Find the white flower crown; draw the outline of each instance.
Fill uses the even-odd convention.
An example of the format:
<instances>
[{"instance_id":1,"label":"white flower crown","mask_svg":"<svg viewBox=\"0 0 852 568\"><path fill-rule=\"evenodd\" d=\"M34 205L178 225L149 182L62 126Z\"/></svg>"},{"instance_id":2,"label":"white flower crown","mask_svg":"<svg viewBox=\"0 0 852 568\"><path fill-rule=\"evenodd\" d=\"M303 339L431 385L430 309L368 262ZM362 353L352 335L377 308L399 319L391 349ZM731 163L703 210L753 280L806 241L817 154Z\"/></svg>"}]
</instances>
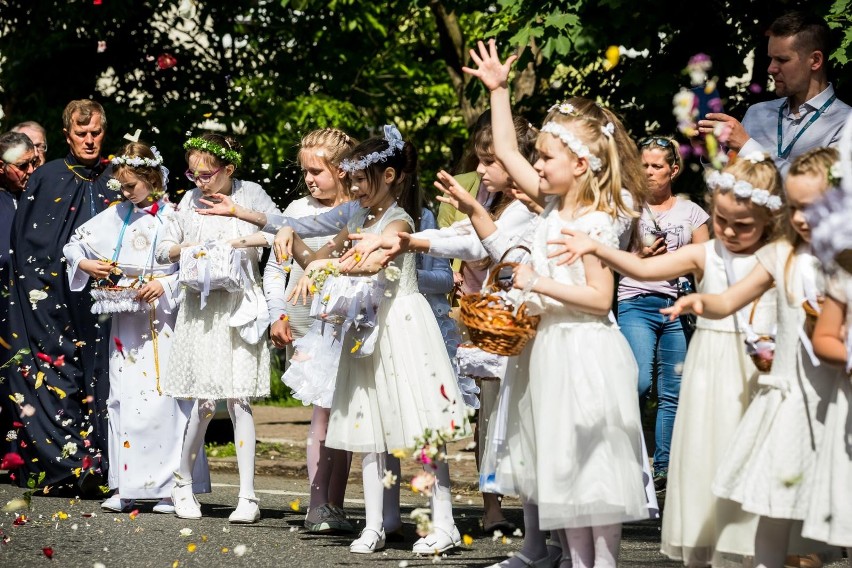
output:
<instances>
[{"instance_id":1,"label":"white flower crown","mask_svg":"<svg viewBox=\"0 0 852 568\"><path fill-rule=\"evenodd\" d=\"M588 161L590 169L594 172L599 172L602 168L602 160L590 152L589 147L581 142L576 136L563 126L552 121L547 123L542 127L541 132L545 133L549 133L557 137L573 152L580 158L584 158Z\"/></svg>"},{"instance_id":2,"label":"white flower crown","mask_svg":"<svg viewBox=\"0 0 852 568\"><path fill-rule=\"evenodd\" d=\"M374 152L363 157L357 160L343 160L339 166L342 170L349 174L362 170L375 163L385 161L397 151L404 147L404 143L401 134L394 124L384 125L384 138L388 144L388 148L381 152Z\"/></svg>"},{"instance_id":3,"label":"white flower crown","mask_svg":"<svg viewBox=\"0 0 852 568\"><path fill-rule=\"evenodd\" d=\"M151 150L155 157L152 159L139 156L128 156L126 155L116 156L111 159L111 163L114 165L126 165L134 167L148 166L149 167L162 167L163 163L163 159L156 147L152 146Z\"/></svg>"},{"instance_id":4,"label":"white flower crown","mask_svg":"<svg viewBox=\"0 0 852 568\"><path fill-rule=\"evenodd\" d=\"M768 190L754 187L751 183L743 180L738 180L731 174L726 172L722 173L714 170L707 175L706 182L709 188L713 190L717 190L721 193L726 193L732 191L737 198L750 200L753 204L764 207L773 212L777 211L781 208L783 204L780 197L776 195L772 195Z\"/></svg>"},{"instance_id":5,"label":"white flower crown","mask_svg":"<svg viewBox=\"0 0 852 568\"><path fill-rule=\"evenodd\" d=\"M163 164L163 158L155 146L151 146L150 149L155 157L152 159L139 156L133 156L123 155L114 157L109 161L114 165L126 165L132 167L140 167L145 166L152 167L159 167L163 183L163 189L165 190L168 184L169 170ZM106 187L113 191L119 191L121 188L121 182L114 178L112 178L107 181Z\"/></svg>"}]
</instances>

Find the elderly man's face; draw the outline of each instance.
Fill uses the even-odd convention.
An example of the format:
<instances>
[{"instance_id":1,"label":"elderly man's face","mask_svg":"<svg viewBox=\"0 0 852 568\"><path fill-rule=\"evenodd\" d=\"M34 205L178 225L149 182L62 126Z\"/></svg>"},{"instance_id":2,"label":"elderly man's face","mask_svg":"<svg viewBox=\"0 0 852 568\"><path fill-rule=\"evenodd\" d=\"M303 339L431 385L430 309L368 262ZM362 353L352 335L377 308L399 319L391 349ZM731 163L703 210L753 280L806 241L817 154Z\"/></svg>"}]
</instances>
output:
<instances>
[{"instance_id":1,"label":"elderly man's face","mask_svg":"<svg viewBox=\"0 0 852 568\"><path fill-rule=\"evenodd\" d=\"M102 117L100 113L92 113L90 120L87 124L79 124L80 116L76 111L72 116L70 130L64 130L65 136L72 153L82 164L91 166L95 164L100 156L101 148L105 133L102 124Z\"/></svg>"},{"instance_id":2,"label":"elderly man's face","mask_svg":"<svg viewBox=\"0 0 852 568\"><path fill-rule=\"evenodd\" d=\"M29 137L35 147L36 155L39 161L37 167L43 165L47 159L45 155L47 150L46 139L40 130L27 126L17 129L17 131L24 134Z\"/></svg>"}]
</instances>

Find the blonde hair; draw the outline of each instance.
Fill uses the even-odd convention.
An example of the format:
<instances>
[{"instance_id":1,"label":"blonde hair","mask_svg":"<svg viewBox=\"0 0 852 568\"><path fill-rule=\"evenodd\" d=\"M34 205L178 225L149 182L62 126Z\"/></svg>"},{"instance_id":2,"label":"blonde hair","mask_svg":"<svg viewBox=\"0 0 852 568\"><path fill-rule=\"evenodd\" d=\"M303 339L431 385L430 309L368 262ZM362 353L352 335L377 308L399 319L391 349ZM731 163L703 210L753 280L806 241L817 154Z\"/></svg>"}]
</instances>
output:
<instances>
[{"instance_id":1,"label":"blonde hair","mask_svg":"<svg viewBox=\"0 0 852 568\"><path fill-rule=\"evenodd\" d=\"M301 164L306 153L315 150L315 156L319 158L330 172L335 173L344 157L355 147L357 141L341 130L334 128L324 128L309 132L301 140L297 158ZM351 183L348 175L340 181L347 197Z\"/></svg>"},{"instance_id":2,"label":"blonde hair","mask_svg":"<svg viewBox=\"0 0 852 568\"><path fill-rule=\"evenodd\" d=\"M614 137L619 159L623 186L632 196L634 203L634 209L638 210L647 199L648 195L647 177L643 171L640 152L624 125L619 115L608 108L584 97L571 97L567 102L575 107L577 112L595 119L603 124L612 123L614 127Z\"/></svg>"},{"instance_id":3,"label":"blonde hair","mask_svg":"<svg viewBox=\"0 0 852 568\"><path fill-rule=\"evenodd\" d=\"M565 114L554 108L545 118L544 124L552 122L570 129L575 136L588 148L590 153L601 161L601 169L595 173L590 166L577 178L578 188L577 202L582 206L595 211L602 211L609 214L614 218L621 214L636 216L636 213L626 206L621 198L622 173L618 151L614 137L603 133L604 124L592 117L573 113ZM542 142L544 136L553 136L552 134L541 132L537 141ZM566 152L574 152L563 143Z\"/></svg>"}]
</instances>

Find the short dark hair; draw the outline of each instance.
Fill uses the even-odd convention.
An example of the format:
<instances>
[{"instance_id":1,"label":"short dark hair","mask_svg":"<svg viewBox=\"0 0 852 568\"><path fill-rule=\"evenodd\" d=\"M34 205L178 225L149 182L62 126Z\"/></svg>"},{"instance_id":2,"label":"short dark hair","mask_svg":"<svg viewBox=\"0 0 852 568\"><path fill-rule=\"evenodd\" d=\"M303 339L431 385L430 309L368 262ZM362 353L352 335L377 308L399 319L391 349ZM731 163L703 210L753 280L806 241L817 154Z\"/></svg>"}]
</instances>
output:
<instances>
[{"instance_id":1,"label":"short dark hair","mask_svg":"<svg viewBox=\"0 0 852 568\"><path fill-rule=\"evenodd\" d=\"M820 51L827 63L831 48L831 32L825 20L818 16L798 11L791 11L779 17L773 21L768 30L767 35L779 37L787 37L796 36L795 44L797 49L805 49L809 52Z\"/></svg>"}]
</instances>

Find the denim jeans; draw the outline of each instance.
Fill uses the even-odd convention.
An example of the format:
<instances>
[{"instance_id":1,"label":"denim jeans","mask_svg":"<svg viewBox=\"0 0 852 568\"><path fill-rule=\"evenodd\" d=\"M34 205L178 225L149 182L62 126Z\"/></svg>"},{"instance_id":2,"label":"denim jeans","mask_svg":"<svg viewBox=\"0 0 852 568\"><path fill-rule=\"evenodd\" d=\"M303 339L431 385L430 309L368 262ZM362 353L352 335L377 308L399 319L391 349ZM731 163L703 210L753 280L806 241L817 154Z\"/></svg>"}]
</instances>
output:
<instances>
[{"instance_id":1,"label":"denim jeans","mask_svg":"<svg viewBox=\"0 0 852 568\"><path fill-rule=\"evenodd\" d=\"M660 313L660 309L671 306L676 298L653 294L649 294L627 299L618 303L618 323L634 354L639 368L639 379L638 383L640 406L643 410L652 387L656 363L658 404L655 431L654 473L667 472L673 427L678 404L681 377L687 348L687 340L680 320L668 321L668 317Z\"/></svg>"}]
</instances>

